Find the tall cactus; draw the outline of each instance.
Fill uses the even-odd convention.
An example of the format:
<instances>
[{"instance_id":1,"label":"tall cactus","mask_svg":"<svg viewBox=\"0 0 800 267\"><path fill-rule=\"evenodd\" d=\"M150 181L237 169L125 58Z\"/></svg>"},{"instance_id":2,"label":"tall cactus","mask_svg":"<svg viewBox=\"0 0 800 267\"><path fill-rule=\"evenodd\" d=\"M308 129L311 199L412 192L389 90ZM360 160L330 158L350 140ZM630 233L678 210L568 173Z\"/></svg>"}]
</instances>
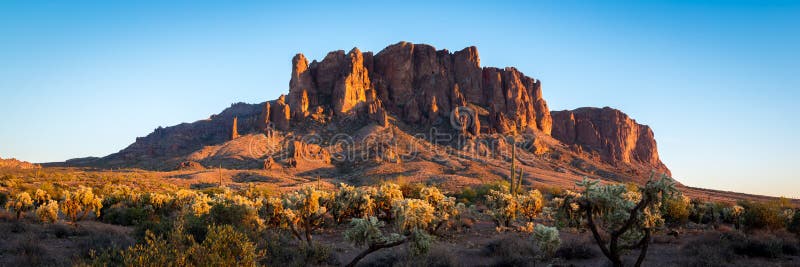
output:
<instances>
[{"instance_id":1,"label":"tall cactus","mask_svg":"<svg viewBox=\"0 0 800 267\"><path fill-rule=\"evenodd\" d=\"M522 185L522 181L523 171L521 168L517 169L516 166L516 141L513 137L511 142L512 148L511 154L510 181L510 193L515 196L519 192Z\"/></svg>"}]
</instances>

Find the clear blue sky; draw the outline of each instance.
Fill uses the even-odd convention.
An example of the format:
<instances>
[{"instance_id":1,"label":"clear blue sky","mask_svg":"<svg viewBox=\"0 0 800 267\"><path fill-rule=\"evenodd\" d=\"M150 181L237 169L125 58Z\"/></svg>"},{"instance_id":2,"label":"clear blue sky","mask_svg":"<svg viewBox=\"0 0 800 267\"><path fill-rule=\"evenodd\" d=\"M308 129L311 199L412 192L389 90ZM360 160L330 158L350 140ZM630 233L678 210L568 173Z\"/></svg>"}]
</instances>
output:
<instances>
[{"instance_id":1,"label":"clear blue sky","mask_svg":"<svg viewBox=\"0 0 800 267\"><path fill-rule=\"evenodd\" d=\"M554 111L585 106L612 106L654 129L662 158L680 181L693 186L780 196L800 197L800 178L794 168L798 159L795 147L800 121L796 107L800 82L800 1L689 1L573 2L569 1L484 3L463 1L433 3L406 1L393 5L373 1L342 3L271 4L266 1L93 1L1 1L0 12L0 157L13 157L35 162L58 161L76 157L101 156L116 152L156 128L205 118L238 101L253 103L275 98L288 90L291 57L299 51L319 60L330 50L357 48L374 51L402 40L455 50L476 44L484 66L513 66L543 81L545 96Z\"/></svg>"}]
</instances>

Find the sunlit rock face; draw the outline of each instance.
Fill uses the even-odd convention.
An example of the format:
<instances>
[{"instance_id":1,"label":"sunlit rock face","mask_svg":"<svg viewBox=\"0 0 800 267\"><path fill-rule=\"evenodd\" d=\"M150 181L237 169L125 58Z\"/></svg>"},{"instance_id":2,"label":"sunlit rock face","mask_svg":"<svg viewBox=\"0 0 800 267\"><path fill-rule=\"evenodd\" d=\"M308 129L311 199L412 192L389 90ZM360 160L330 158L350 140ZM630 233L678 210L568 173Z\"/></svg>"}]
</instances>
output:
<instances>
[{"instance_id":1,"label":"sunlit rock face","mask_svg":"<svg viewBox=\"0 0 800 267\"><path fill-rule=\"evenodd\" d=\"M581 147L583 151L599 153L603 160L610 162L639 163L652 166L655 170L669 174L669 171L659 158L656 143L653 132L649 126L639 124L623 112L609 107L599 108L586 107L573 110L561 111L555 111L551 112L553 121L552 136L558 140L568 145L576 145Z\"/></svg>"}]
</instances>

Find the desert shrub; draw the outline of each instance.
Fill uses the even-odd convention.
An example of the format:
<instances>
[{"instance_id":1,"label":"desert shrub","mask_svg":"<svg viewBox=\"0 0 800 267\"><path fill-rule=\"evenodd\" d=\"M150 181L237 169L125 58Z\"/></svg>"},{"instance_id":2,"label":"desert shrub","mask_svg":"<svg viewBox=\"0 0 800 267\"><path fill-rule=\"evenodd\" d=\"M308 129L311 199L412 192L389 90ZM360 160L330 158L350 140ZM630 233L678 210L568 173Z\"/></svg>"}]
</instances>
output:
<instances>
[{"instance_id":1,"label":"desert shrub","mask_svg":"<svg viewBox=\"0 0 800 267\"><path fill-rule=\"evenodd\" d=\"M766 229L778 229L784 227L784 221L780 216L781 211L780 206L773 202L744 202L741 204L745 209L742 218L742 223L747 230Z\"/></svg>"},{"instance_id":2,"label":"desert shrub","mask_svg":"<svg viewBox=\"0 0 800 267\"><path fill-rule=\"evenodd\" d=\"M211 266L256 266L256 249L254 244L248 240L247 236L242 233L235 230L230 226L226 225L224 226L213 226L209 228L208 234L197 250L197 258L195 262L199 264Z\"/></svg>"},{"instance_id":3,"label":"desert shrub","mask_svg":"<svg viewBox=\"0 0 800 267\"><path fill-rule=\"evenodd\" d=\"M526 194L518 196L519 210L520 214L531 222L541 213L544 206L544 200L542 194L537 190L531 190Z\"/></svg>"},{"instance_id":4,"label":"desert shrub","mask_svg":"<svg viewBox=\"0 0 800 267\"><path fill-rule=\"evenodd\" d=\"M5 206L8 201L8 194L5 192L0 192L0 206Z\"/></svg>"},{"instance_id":5,"label":"desert shrub","mask_svg":"<svg viewBox=\"0 0 800 267\"><path fill-rule=\"evenodd\" d=\"M425 185L421 183L402 183L399 188L402 193L402 195L408 198L420 198L420 197L419 193L421 189L425 187Z\"/></svg>"},{"instance_id":6,"label":"desert shrub","mask_svg":"<svg viewBox=\"0 0 800 267\"><path fill-rule=\"evenodd\" d=\"M715 233L708 233L688 242L681 249L681 256L676 264L684 266L709 266L718 267L730 266L732 261L736 260L737 256L733 252L731 245L732 241L730 236L722 235Z\"/></svg>"},{"instance_id":7,"label":"desert shrub","mask_svg":"<svg viewBox=\"0 0 800 267\"><path fill-rule=\"evenodd\" d=\"M495 182L473 186L466 187L456 194L455 196L458 201L467 204L476 204L485 200L487 195L490 190L501 191L507 191L509 187L509 181L499 181Z\"/></svg>"},{"instance_id":8,"label":"desert shrub","mask_svg":"<svg viewBox=\"0 0 800 267\"><path fill-rule=\"evenodd\" d=\"M22 214L31 210L34 208L33 201L30 195L26 192L22 192L15 195L11 200L7 202L5 206L7 210L14 212L18 221L21 218Z\"/></svg>"},{"instance_id":9,"label":"desert shrub","mask_svg":"<svg viewBox=\"0 0 800 267\"><path fill-rule=\"evenodd\" d=\"M112 207L105 206L102 212L101 221L111 224L127 226L132 226L140 223L148 219L150 212L144 208L140 207L127 207L120 205L116 205Z\"/></svg>"},{"instance_id":10,"label":"desert shrub","mask_svg":"<svg viewBox=\"0 0 800 267\"><path fill-rule=\"evenodd\" d=\"M172 219L168 218L153 218L155 219L142 221L134 225L133 237L140 241L144 241L147 237L148 233L158 237L161 237L166 235L173 231L175 224ZM189 224L188 220L186 223Z\"/></svg>"},{"instance_id":11,"label":"desert shrub","mask_svg":"<svg viewBox=\"0 0 800 267\"><path fill-rule=\"evenodd\" d=\"M671 223L678 224L682 224L687 222L689 218L690 212L690 205L691 199L685 196L679 195L665 200L663 205L664 209L663 213L665 221Z\"/></svg>"},{"instance_id":12,"label":"desert shrub","mask_svg":"<svg viewBox=\"0 0 800 267\"><path fill-rule=\"evenodd\" d=\"M258 248L263 248L264 256L260 263L267 266L338 266L340 264L331 247L326 245L314 242L310 247L303 242L298 246L291 235L285 232L268 230L260 233Z\"/></svg>"},{"instance_id":13,"label":"desert shrub","mask_svg":"<svg viewBox=\"0 0 800 267\"><path fill-rule=\"evenodd\" d=\"M57 201L52 200L48 200L46 204L42 204L36 209L35 213L40 221L47 223L53 223L58 221L58 217L59 207Z\"/></svg>"},{"instance_id":14,"label":"desert shrub","mask_svg":"<svg viewBox=\"0 0 800 267\"><path fill-rule=\"evenodd\" d=\"M361 261L358 266L372 267L387 266L420 266L439 267L466 266L459 260L457 255L447 248L442 246L433 246L427 254L423 255L414 255L406 250L401 250L377 252L372 256Z\"/></svg>"},{"instance_id":15,"label":"desert shrub","mask_svg":"<svg viewBox=\"0 0 800 267\"><path fill-rule=\"evenodd\" d=\"M483 255L494 259L493 266L534 266L535 264L537 252L534 243L522 238L515 236L507 235L491 241L483 248Z\"/></svg>"},{"instance_id":16,"label":"desert shrub","mask_svg":"<svg viewBox=\"0 0 800 267\"><path fill-rule=\"evenodd\" d=\"M590 243L591 241L581 239L579 240L573 239L562 243L558 250L556 250L555 255L556 257L565 259L569 260L576 259L589 259L593 258L597 256L596 252L593 248Z\"/></svg>"},{"instance_id":17,"label":"desert shrub","mask_svg":"<svg viewBox=\"0 0 800 267\"><path fill-rule=\"evenodd\" d=\"M518 210L518 203L513 195L504 191L490 190L488 195L486 197L487 215L491 216L497 227L511 227L514 220L516 219Z\"/></svg>"},{"instance_id":18,"label":"desert shrub","mask_svg":"<svg viewBox=\"0 0 800 267\"><path fill-rule=\"evenodd\" d=\"M28 237L18 241L12 252L15 257L14 262L20 266L44 266L47 264L52 264L52 259L48 259L47 254L47 249L37 240L31 237Z\"/></svg>"},{"instance_id":19,"label":"desert shrub","mask_svg":"<svg viewBox=\"0 0 800 267\"><path fill-rule=\"evenodd\" d=\"M742 216L744 212L744 207L737 205L727 207L723 208L722 213L722 220L727 223L731 223L735 225L736 229L740 227L742 222Z\"/></svg>"},{"instance_id":20,"label":"desert shrub","mask_svg":"<svg viewBox=\"0 0 800 267\"><path fill-rule=\"evenodd\" d=\"M123 266L255 266L257 257L254 244L243 234L236 231L232 226L213 226L208 229L208 236L203 242L198 244L191 236L184 233L181 227L177 227L165 238L148 232L144 242L129 248L121 253Z\"/></svg>"},{"instance_id":21,"label":"desert shrub","mask_svg":"<svg viewBox=\"0 0 800 267\"><path fill-rule=\"evenodd\" d=\"M49 231L53 233L53 235L57 238L66 238L73 234L74 232L74 228L69 227L69 226L62 223L55 223L50 225L49 226Z\"/></svg>"},{"instance_id":22,"label":"desert shrub","mask_svg":"<svg viewBox=\"0 0 800 267\"><path fill-rule=\"evenodd\" d=\"M102 199L94 195L91 188L82 186L80 186L75 192L63 191L64 200L60 202L61 206L61 211L73 222L84 219L90 212L94 212L96 216L100 216L100 210L102 207Z\"/></svg>"},{"instance_id":23,"label":"desert shrub","mask_svg":"<svg viewBox=\"0 0 800 267\"><path fill-rule=\"evenodd\" d=\"M544 254L545 258L552 258L555 254L556 250L560 247L561 241L557 227L551 227L545 226L541 224L537 224L534 229L533 238L539 248Z\"/></svg>"},{"instance_id":24,"label":"desert shrub","mask_svg":"<svg viewBox=\"0 0 800 267\"><path fill-rule=\"evenodd\" d=\"M800 211L795 211L794 215L793 215L792 219L787 228L788 231L797 235L800 237Z\"/></svg>"}]
</instances>

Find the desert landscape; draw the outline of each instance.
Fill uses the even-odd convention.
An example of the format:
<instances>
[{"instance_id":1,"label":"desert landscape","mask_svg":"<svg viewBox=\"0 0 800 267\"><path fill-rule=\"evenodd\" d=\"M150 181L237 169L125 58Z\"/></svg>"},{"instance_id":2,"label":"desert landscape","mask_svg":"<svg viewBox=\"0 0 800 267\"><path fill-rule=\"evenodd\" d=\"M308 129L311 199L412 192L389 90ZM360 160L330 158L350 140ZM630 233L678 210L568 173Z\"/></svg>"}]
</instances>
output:
<instances>
[{"instance_id":1,"label":"desert landscape","mask_svg":"<svg viewBox=\"0 0 800 267\"><path fill-rule=\"evenodd\" d=\"M676 176L659 154L658 132L611 105L551 111L548 90L567 91L571 88L553 88L519 68L482 65L479 45L462 48L400 41L373 52L353 47L330 47L321 59L298 53L279 62L268 62L286 70L288 87L277 89L277 99L262 99L252 103L238 102L206 118L155 129L113 154L34 163L5 156L0 163L0 266L800 266L800 199L697 187Z\"/></svg>"}]
</instances>

